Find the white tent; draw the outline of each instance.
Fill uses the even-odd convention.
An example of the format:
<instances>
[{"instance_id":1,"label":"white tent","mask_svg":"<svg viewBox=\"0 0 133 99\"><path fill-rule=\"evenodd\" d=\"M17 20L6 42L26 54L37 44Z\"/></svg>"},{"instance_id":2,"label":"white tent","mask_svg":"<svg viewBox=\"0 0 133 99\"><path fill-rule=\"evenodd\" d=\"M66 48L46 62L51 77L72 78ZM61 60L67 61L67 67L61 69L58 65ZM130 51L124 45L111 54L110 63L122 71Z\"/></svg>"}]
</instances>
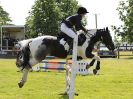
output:
<instances>
[{"instance_id":1,"label":"white tent","mask_svg":"<svg viewBox=\"0 0 133 99\"><path fill-rule=\"evenodd\" d=\"M12 47L14 47L10 44L16 40L17 41L25 39L25 26L23 25L2 25L0 28L1 28L1 32L0 37L1 35L0 40L1 38L0 42L1 41L0 45L1 43L1 51L5 50L9 51L7 50L12 50ZM15 40L13 41L11 43L11 40Z\"/></svg>"}]
</instances>

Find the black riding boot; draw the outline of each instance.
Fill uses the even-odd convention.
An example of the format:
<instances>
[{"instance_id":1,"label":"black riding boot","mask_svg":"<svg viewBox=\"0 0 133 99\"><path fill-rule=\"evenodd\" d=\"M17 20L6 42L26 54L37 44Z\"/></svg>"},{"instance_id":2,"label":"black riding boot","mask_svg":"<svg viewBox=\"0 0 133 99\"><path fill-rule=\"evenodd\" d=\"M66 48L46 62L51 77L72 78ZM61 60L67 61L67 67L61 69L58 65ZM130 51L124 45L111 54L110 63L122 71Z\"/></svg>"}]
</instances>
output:
<instances>
[{"instance_id":1,"label":"black riding boot","mask_svg":"<svg viewBox=\"0 0 133 99\"><path fill-rule=\"evenodd\" d=\"M73 39L69 39L68 41L67 39L68 46L69 44L69 49L68 54L72 55L70 54L72 54L73 46Z\"/></svg>"}]
</instances>

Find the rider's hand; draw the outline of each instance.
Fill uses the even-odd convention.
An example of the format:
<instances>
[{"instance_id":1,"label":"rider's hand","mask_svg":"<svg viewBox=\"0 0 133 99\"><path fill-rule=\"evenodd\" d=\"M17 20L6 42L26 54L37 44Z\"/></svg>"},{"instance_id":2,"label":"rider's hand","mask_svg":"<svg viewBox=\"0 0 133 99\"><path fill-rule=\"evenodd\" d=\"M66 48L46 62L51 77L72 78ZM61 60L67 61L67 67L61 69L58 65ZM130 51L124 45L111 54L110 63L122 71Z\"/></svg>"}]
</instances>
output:
<instances>
[{"instance_id":1,"label":"rider's hand","mask_svg":"<svg viewBox=\"0 0 133 99\"><path fill-rule=\"evenodd\" d=\"M86 33L90 30L86 29L85 33Z\"/></svg>"}]
</instances>

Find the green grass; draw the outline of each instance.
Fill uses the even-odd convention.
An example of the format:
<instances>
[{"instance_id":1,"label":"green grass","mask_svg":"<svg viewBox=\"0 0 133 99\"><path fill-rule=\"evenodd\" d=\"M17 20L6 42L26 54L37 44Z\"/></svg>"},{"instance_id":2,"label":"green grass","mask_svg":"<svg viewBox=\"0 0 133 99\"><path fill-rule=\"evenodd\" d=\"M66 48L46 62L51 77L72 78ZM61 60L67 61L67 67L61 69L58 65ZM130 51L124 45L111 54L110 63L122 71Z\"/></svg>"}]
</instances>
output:
<instances>
[{"instance_id":1,"label":"green grass","mask_svg":"<svg viewBox=\"0 0 133 99\"><path fill-rule=\"evenodd\" d=\"M76 81L76 91L79 95L80 96L75 96L75 99L133 99L133 60L131 59L101 59L101 68L100 75L79 76L77 76ZM27 82L23 88L18 88L17 84L20 79L22 74L16 70L18 70L15 64L15 60L13 59L0 59L0 99L67 99L67 96L63 95L59 95L59 94L64 92L65 90L65 72L60 73L58 72L30 72L28 77L28 81Z\"/></svg>"}]
</instances>

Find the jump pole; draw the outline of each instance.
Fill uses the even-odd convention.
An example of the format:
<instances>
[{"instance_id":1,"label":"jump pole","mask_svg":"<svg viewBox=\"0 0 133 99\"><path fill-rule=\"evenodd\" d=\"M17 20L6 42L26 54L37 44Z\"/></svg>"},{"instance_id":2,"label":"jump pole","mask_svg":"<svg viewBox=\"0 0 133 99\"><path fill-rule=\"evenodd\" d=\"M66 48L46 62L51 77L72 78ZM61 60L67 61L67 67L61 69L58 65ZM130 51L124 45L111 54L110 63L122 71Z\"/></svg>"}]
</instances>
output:
<instances>
[{"instance_id":1,"label":"jump pole","mask_svg":"<svg viewBox=\"0 0 133 99\"><path fill-rule=\"evenodd\" d=\"M77 60L77 50L78 46L77 48L78 44L78 35L76 35L73 42L73 49L72 62L71 76L70 84L69 97L69 99L74 99L75 91L75 83L77 68L78 63Z\"/></svg>"}]
</instances>

